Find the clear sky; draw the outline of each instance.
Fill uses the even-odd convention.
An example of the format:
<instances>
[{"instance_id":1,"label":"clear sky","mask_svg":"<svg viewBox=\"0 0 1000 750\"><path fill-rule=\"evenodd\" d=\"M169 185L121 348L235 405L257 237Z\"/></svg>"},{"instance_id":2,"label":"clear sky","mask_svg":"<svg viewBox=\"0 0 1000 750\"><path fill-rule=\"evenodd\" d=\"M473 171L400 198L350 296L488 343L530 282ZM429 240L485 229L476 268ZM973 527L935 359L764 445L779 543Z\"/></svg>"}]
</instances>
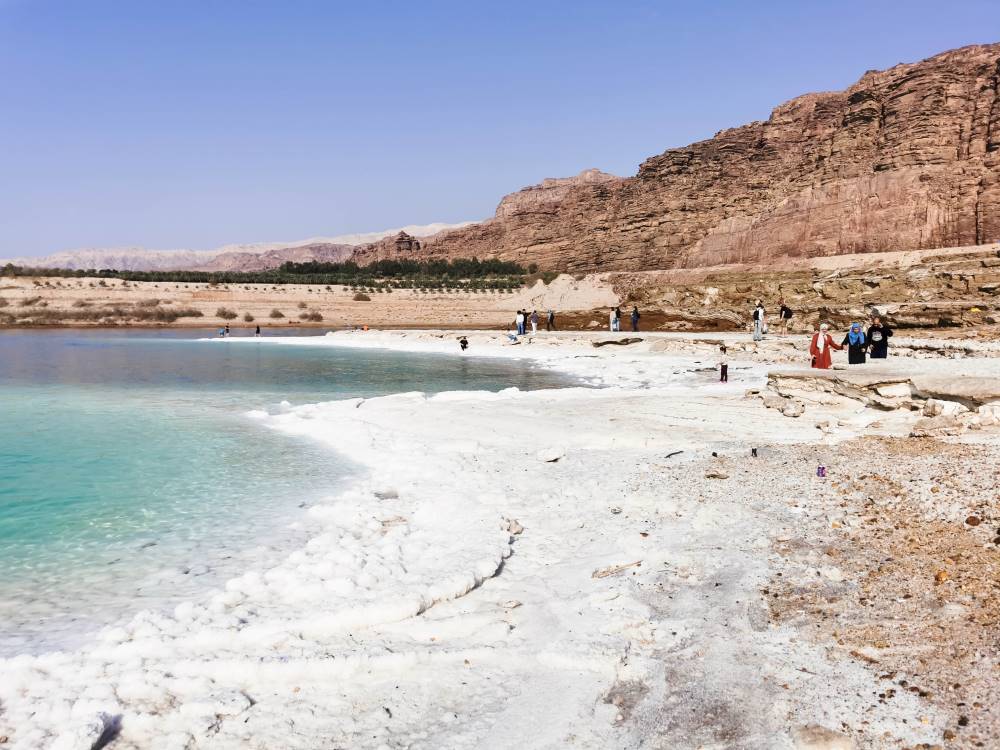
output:
<instances>
[{"instance_id":1,"label":"clear sky","mask_svg":"<svg viewBox=\"0 0 1000 750\"><path fill-rule=\"evenodd\" d=\"M502 195L548 176L566 176L590 167L631 176L643 158L767 115L775 105L803 92L844 88L870 69L916 60L956 46L1000 40L1000 17L995 0L740 1L458 2L187 0L0 0L0 256L36 255L78 247L209 248L231 242L289 240L437 221L451 222L489 217Z\"/></svg>"}]
</instances>

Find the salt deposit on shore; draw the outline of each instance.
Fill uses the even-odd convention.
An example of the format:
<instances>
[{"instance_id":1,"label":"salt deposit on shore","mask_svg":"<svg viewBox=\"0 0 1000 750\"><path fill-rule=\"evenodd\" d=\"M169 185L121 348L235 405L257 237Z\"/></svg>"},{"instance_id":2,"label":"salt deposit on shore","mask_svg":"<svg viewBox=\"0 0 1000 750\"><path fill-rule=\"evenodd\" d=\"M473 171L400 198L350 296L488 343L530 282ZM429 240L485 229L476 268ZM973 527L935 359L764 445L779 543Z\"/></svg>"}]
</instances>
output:
<instances>
[{"instance_id":1,"label":"salt deposit on shore","mask_svg":"<svg viewBox=\"0 0 1000 750\"><path fill-rule=\"evenodd\" d=\"M821 606L835 619L864 574L850 556L866 540L852 504L866 501L831 490L867 458L842 454L842 442L865 433L879 416L859 403L808 404L804 417L791 418L744 393L765 387L768 369L793 357L796 350L774 342L758 349L734 335L729 385L718 385L713 337L646 336L631 346L591 346L607 335L560 334L513 346L500 334L470 334L470 355L526 358L606 387L531 392L410 394L291 407L251 416L260 426L319 440L370 469L367 478L310 512L323 531L276 568L247 572L205 601L185 603L171 613L142 613L80 651L0 661L0 732L13 748L90 748L103 733L119 748L601 748L612 747L821 748L937 745L950 732L955 742L997 741L996 720L976 714L961 727L948 702L902 688L887 699L879 645L846 647L812 619ZM378 346L452 354L441 366L459 361L455 333L355 333L305 339L229 339L216 345ZM1000 514L994 501L962 497L960 485L911 510L920 519L945 502L955 506L935 519L961 528L963 513L979 514L966 543L983 549ZM994 371L995 359L947 360L952 372ZM836 559L822 552L827 533L855 533ZM996 667L995 651L969 662L970 681ZM901 413L881 431L903 436L919 416ZM962 594L930 579L923 583L940 598ZM815 599L793 610L779 605L806 594ZM840 419L833 431L816 429L817 417ZM831 467L828 481L815 476L817 462ZM905 471L905 455L890 468Z\"/></svg>"}]
</instances>

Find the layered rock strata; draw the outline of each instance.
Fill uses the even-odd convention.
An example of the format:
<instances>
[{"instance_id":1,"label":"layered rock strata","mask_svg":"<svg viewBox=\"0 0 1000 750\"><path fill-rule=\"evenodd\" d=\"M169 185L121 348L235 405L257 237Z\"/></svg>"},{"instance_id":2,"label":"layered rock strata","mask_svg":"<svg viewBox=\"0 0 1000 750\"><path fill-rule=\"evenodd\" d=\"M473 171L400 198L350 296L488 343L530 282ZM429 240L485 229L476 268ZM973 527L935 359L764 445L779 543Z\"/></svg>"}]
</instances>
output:
<instances>
[{"instance_id":1,"label":"layered rock strata","mask_svg":"<svg viewBox=\"0 0 1000 750\"><path fill-rule=\"evenodd\" d=\"M646 159L635 177L621 179L592 170L568 180L551 180L503 198L493 219L428 238L421 253L436 257L497 257L567 271L691 268L727 263L777 262L789 258L982 244L1000 239L1000 43L955 49L920 62L867 73L845 91L805 94L776 108L768 120L718 132L716 137Z\"/></svg>"}]
</instances>

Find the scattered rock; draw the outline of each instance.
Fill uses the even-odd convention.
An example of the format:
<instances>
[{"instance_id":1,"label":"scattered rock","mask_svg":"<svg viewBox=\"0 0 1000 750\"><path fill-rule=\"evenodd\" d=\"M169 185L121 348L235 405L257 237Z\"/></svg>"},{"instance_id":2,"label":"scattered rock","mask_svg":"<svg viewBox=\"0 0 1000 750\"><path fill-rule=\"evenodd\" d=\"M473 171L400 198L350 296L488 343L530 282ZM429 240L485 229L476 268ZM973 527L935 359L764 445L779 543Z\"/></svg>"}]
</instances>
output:
<instances>
[{"instance_id":1,"label":"scattered rock","mask_svg":"<svg viewBox=\"0 0 1000 750\"><path fill-rule=\"evenodd\" d=\"M924 406L923 411L924 416L928 417L947 416L954 416L968 411L967 407L957 402L951 401L946 401L932 398L927 400Z\"/></svg>"},{"instance_id":2,"label":"scattered rock","mask_svg":"<svg viewBox=\"0 0 1000 750\"><path fill-rule=\"evenodd\" d=\"M977 526L981 523L981 519L974 515L969 515L965 520L966 524L973 527Z\"/></svg>"},{"instance_id":3,"label":"scattered rock","mask_svg":"<svg viewBox=\"0 0 1000 750\"><path fill-rule=\"evenodd\" d=\"M966 430L967 426L955 416L942 415L938 416L920 419L913 426L910 433L910 437L936 437L956 435L960 434Z\"/></svg>"},{"instance_id":4,"label":"scattered rock","mask_svg":"<svg viewBox=\"0 0 1000 750\"><path fill-rule=\"evenodd\" d=\"M729 475L721 471L717 470L711 470L705 473L705 477L711 479L728 479Z\"/></svg>"},{"instance_id":5,"label":"scattered rock","mask_svg":"<svg viewBox=\"0 0 1000 750\"><path fill-rule=\"evenodd\" d=\"M852 738L839 732L834 731L818 725L807 725L793 731L792 736L796 750L854 750L855 744Z\"/></svg>"},{"instance_id":6,"label":"scattered rock","mask_svg":"<svg viewBox=\"0 0 1000 750\"><path fill-rule=\"evenodd\" d=\"M377 498L383 500L394 499L398 499L399 495L397 490L390 488L386 488L373 493Z\"/></svg>"},{"instance_id":7,"label":"scattered rock","mask_svg":"<svg viewBox=\"0 0 1000 750\"><path fill-rule=\"evenodd\" d=\"M948 580L950 577L949 573L943 569L936 572L934 578L936 584L940 584Z\"/></svg>"},{"instance_id":8,"label":"scattered rock","mask_svg":"<svg viewBox=\"0 0 1000 750\"><path fill-rule=\"evenodd\" d=\"M779 410L779 411L783 410L787 402L785 398L779 395L771 393L769 393L762 396L765 407Z\"/></svg>"},{"instance_id":9,"label":"scattered rock","mask_svg":"<svg viewBox=\"0 0 1000 750\"><path fill-rule=\"evenodd\" d=\"M1000 425L1000 402L992 402L981 405L977 411L977 415L981 426L995 426Z\"/></svg>"},{"instance_id":10,"label":"scattered rock","mask_svg":"<svg viewBox=\"0 0 1000 750\"><path fill-rule=\"evenodd\" d=\"M510 600L503 602L501 606L505 609L515 609L523 605L519 600Z\"/></svg>"},{"instance_id":11,"label":"scattered rock","mask_svg":"<svg viewBox=\"0 0 1000 750\"><path fill-rule=\"evenodd\" d=\"M842 582L844 579L843 573L839 568L833 567L825 567L820 570L823 577L832 582L837 583Z\"/></svg>"},{"instance_id":12,"label":"scattered rock","mask_svg":"<svg viewBox=\"0 0 1000 750\"><path fill-rule=\"evenodd\" d=\"M827 419L821 420L815 424L815 427L825 433L829 433L836 429L837 425L837 421L831 418Z\"/></svg>"},{"instance_id":13,"label":"scattered rock","mask_svg":"<svg viewBox=\"0 0 1000 750\"><path fill-rule=\"evenodd\" d=\"M520 535L524 531L524 527L515 519L507 519L507 529L511 535Z\"/></svg>"},{"instance_id":14,"label":"scattered rock","mask_svg":"<svg viewBox=\"0 0 1000 750\"><path fill-rule=\"evenodd\" d=\"M554 447L540 449L536 454L536 459L541 462L555 463L565 456L565 449Z\"/></svg>"},{"instance_id":15,"label":"scattered rock","mask_svg":"<svg viewBox=\"0 0 1000 750\"><path fill-rule=\"evenodd\" d=\"M611 576L633 567L641 566L641 560L629 563L610 566L595 570L592 574L592 578L597 579Z\"/></svg>"},{"instance_id":16,"label":"scattered rock","mask_svg":"<svg viewBox=\"0 0 1000 750\"><path fill-rule=\"evenodd\" d=\"M804 406L801 402L792 400L787 403L781 411L784 416L795 418L800 417L804 412Z\"/></svg>"}]
</instances>

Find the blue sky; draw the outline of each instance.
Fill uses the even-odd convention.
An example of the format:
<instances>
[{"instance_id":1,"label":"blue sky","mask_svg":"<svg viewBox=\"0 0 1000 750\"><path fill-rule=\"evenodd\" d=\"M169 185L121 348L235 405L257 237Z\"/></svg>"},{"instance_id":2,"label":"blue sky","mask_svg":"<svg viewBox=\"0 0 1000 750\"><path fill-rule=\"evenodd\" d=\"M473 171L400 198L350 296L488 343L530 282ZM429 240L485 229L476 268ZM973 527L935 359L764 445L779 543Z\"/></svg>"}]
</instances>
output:
<instances>
[{"instance_id":1,"label":"blue sky","mask_svg":"<svg viewBox=\"0 0 1000 750\"><path fill-rule=\"evenodd\" d=\"M769 114L774 105L804 92L844 88L868 70L920 59L952 47L1000 40L1000 17L993 2L724 2L433 2L340 2L0 0L0 256L33 255L80 247L210 248L224 243L285 240L490 216L501 195L549 176L568 176L590 166L629 176L644 158Z\"/></svg>"}]
</instances>

